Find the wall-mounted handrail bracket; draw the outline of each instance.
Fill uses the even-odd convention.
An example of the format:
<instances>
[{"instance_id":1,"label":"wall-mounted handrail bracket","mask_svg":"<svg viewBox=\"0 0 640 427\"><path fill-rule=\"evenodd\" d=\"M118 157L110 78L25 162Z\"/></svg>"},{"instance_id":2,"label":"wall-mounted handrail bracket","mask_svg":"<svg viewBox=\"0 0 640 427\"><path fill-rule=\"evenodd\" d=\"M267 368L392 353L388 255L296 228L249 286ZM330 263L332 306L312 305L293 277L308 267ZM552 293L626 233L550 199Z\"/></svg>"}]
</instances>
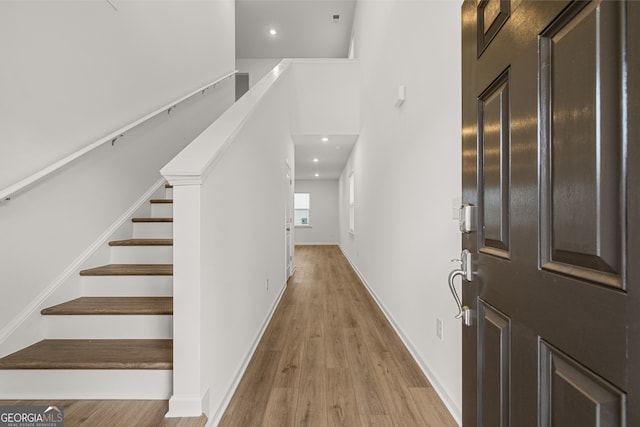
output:
<instances>
[{"instance_id":1,"label":"wall-mounted handrail bracket","mask_svg":"<svg viewBox=\"0 0 640 427\"><path fill-rule=\"evenodd\" d=\"M238 71L234 70L212 82L195 90L165 106L154 111L139 119L84 147L64 158L29 176L4 189L0 189L0 201L4 201L11 196L63 167L86 154L103 145L110 142L113 147L116 141L128 131L152 118L166 111L168 113L179 104L197 94L217 85L228 78L231 79Z\"/></svg>"},{"instance_id":2,"label":"wall-mounted handrail bracket","mask_svg":"<svg viewBox=\"0 0 640 427\"><path fill-rule=\"evenodd\" d=\"M116 137L112 138L111 143L112 147L113 147L118 139L124 136L124 134L119 134L121 135L115 136Z\"/></svg>"}]
</instances>

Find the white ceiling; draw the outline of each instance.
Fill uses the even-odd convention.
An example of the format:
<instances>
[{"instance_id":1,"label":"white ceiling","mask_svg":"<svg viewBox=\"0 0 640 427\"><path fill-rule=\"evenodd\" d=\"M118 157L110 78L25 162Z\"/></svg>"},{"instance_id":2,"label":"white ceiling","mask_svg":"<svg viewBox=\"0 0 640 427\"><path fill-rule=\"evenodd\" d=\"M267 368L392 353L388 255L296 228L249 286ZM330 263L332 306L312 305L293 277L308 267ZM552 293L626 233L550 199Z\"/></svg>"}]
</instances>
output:
<instances>
[{"instance_id":1,"label":"white ceiling","mask_svg":"<svg viewBox=\"0 0 640 427\"><path fill-rule=\"evenodd\" d=\"M314 180L323 179L338 179L344 168L350 154L357 139L357 135L327 135L328 141L322 142L323 135L293 135L295 147L295 175L296 179L310 179ZM312 160L317 157L318 163ZM317 172L318 177L314 176Z\"/></svg>"},{"instance_id":2,"label":"white ceiling","mask_svg":"<svg viewBox=\"0 0 640 427\"><path fill-rule=\"evenodd\" d=\"M236 0L236 58L346 58L348 54L356 0ZM338 179L350 155L357 136L331 135L294 135L295 152L295 179ZM328 137L329 141L325 143L321 142L321 137ZM275 36L269 33L271 28L278 32ZM334 15L339 15L339 19L334 19ZM317 163L313 161L314 157L318 159Z\"/></svg>"},{"instance_id":3,"label":"white ceiling","mask_svg":"<svg viewBox=\"0 0 640 427\"><path fill-rule=\"evenodd\" d=\"M236 0L236 58L347 58L356 0ZM268 33L272 28L278 32L274 37ZM340 15L339 20L335 21L332 15Z\"/></svg>"}]
</instances>

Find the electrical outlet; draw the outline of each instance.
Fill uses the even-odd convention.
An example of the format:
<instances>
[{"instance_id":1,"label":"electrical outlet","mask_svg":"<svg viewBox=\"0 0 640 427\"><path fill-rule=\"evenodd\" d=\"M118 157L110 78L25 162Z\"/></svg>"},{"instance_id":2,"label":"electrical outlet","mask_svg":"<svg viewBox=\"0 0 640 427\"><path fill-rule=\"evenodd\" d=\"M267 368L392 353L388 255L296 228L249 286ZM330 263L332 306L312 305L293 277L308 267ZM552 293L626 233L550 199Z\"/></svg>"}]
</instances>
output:
<instances>
[{"instance_id":1,"label":"electrical outlet","mask_svg":"<svg viewBox=\"0 0 640 427\"><path fill-rule=\"evenodd\" d=\"M436 334L437 338L443 341L443 327L442 320L438 318L436 318Z\"/></svg>"},{"instance_id":2,"label":"electrical outlet","mask_svg":"<svg viewBox=\"0 0 640 427\"><path fill-rule=\"evenodd\" d=\"M267 277L266 282L266 290L269 291L269 280Z\"/></svg>"}]
</instances>

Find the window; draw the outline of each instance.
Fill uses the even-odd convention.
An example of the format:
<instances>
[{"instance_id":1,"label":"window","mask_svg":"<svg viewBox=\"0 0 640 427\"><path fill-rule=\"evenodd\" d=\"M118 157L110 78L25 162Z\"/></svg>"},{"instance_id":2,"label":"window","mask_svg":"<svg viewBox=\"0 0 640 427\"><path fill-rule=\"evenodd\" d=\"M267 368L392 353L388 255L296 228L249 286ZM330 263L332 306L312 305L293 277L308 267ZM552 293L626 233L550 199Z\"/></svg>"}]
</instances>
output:
<instances>
[{"instance_id":1,"label":"window","mask_svg":"<svg viewBox=\"0 0 640 427\"><path fill-rule=\"evenodd\" d=\"M349 233L354 234L355 232L355 180L354 173L353 170L349 176Z\"/></svg>"},{"instance_id":2,"label":"window","mask_svg":"<svg viewBox=\"0 0 640 427\"><path fill-rule=\"evenodd\" d=\"M310 193L294 193L294 226L309 226L310 224L309 218L310 210Z\"/></svg>"}]
</instances>

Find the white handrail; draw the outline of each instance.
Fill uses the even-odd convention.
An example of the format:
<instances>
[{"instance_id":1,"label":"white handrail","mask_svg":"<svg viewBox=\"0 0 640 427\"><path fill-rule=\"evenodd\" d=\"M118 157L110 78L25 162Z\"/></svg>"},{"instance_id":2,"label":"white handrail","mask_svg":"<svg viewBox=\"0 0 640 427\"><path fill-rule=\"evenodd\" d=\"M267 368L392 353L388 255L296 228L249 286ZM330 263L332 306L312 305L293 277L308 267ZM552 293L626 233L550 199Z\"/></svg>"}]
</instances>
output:
<instances>
[{"instance_id":1,"label":"white handrail","mask_svg":"<svg viewBox=\"0 0 640 427\"><path fill-rule=\"evenodd\" d=\"M108 142L112 142L112 144L125 133L133 128L165 111L170 112L175 107L182 102L198 93L203 93L210 88L215 86L222 81L235 75L239 71L235 70L228 73L214 81L168 104L121 128L90 144L37 172L0 191L0 201L10 200L11 196L21 190L29 186L100 146Z\"/></svg>"}]
</instances>

